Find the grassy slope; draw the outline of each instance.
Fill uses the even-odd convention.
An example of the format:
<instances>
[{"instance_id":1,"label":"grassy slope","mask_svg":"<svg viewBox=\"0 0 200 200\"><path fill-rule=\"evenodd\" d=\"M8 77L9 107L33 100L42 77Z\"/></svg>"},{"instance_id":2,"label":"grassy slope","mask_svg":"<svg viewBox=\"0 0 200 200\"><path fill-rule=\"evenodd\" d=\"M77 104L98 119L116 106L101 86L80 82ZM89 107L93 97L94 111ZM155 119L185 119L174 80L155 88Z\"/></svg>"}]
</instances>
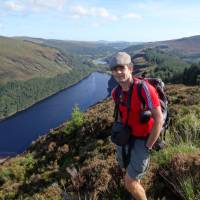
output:
<instances>
[{"instance_id":1,"label":"grassy slope","mask_svg":"<svg viewBox=\"0 0 200 200\"><path fill-rule=\"evenodd\" d=\"M113 103L109 99L89 109L84 115L84 124L81 123L76 116L74 123L69 122L62 125L47 135L40 138L23 154L4 163L0 168L0 198L6 197L9 199L25 198L30 199L61 199L61 193L66 191L66 194L74 194L90 199L119 200L123 198L124 192L123 185L121 181L122 175L115 160L114 153L114 146L110 141L110 133L113 119L112 116ZM148 193L150 199L158 200L163 195L169 200L178 200L179 198L169 188L172 186L166 180L170 181L177 186L179 193L182 191L176 180L173 183L173 177L177 177L184 178L183 183L187 178L188 170L198 168L198 156L195 156L199 146L199 142L193 145L184 143L179 147L181 141L176 138L173 140L177 133L179 127L174 121L180 124L180 120L184 118L184 116L196 113L196 117L200 116L199 104L200 98L198 94L200 91L200 87L188 87L181 85L171 85L166 87L170 102L171 125L169 130L171 134L167 134L168 146L164 151L153 154L153 158L151 162L150 169L143 183ZM160 179L156 174L160 171L158 163L165 168L165 179ZM193 125L186 130L191 135ZM197 119L195 127L199 130L200 125ZM197 181L200 176L196 174ZM187 152L181 154L177 152ZM174 168L174 172L169 170ZM188 121L184 121L183 125ZM199 138L194 139L199 141ZM181 163L181 168L178 167Z\"/></svg>"},{"instance_id":2,"label":"grassy slope","mask_svg":"<svg viewBox=\"0 0 200 200\"><path fill-rule=\"evenodd\" d=\"M65 53L68 53L80 56L95 57L99 57L106 56L112 54L118 50L123 49L127 47L133 43L125 42L114 42L94 41L77 41L59 40L55 40L51 39L47 40L48 39L34 38L24 37L20 38L23 40L32 41L36 43L42 44L44 45L51 46L60 50Z\"/></svg>"},{"instance_id":3,"label":"grassy slope","mask_svg":"<svg viewBox=\"0 0 200 200\"><path fill-rule=\"evenodd\" d=\"M200 36L191 36L193 37L188 37L179 39L164 41L153 42L145 43L139 45L135 45L127 47L125 50L126 51L130 53L134 53L134 54L143 49L148 48L157 48L167 52L173 55L176 55L186 60L191 61L195 59L198 60L200 60Z\"/></svg>"},{"instance_id":4,"label":"grassy slope","mask_svg":"<svg viewBox=\"0 0 200 200\"><path fill-rule=\"evenodd\" d=\"M71 71L70 62L70 57L63 56L58 50L52 48L40 46L41 45L15 39L0 37L0 82L4 83L11 80L26 80L30 79L34 77L39 77L41 76L46 77L50 77L63 73Z\"/></svg>"}]
</instances>

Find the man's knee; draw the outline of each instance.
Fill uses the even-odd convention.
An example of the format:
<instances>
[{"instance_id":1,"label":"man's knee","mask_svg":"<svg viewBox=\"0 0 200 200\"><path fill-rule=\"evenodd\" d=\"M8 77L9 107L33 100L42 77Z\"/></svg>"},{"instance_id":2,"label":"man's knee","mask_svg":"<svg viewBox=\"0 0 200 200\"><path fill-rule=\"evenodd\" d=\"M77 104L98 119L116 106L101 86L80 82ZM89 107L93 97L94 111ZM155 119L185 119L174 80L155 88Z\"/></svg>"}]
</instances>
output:
<instances>
[{"instance_id":1,"label":"man's knee","mask_svg":"<svg viewBox=\"0 0 200 200\"><path fill-rule=\"evenodd\" d=\"M125 184L125 186L129 192L131 192L136 193L137 191L140 187L140 180L132 178L129 177L127 173L124 178Z\"/></svg>"}]
</instances>

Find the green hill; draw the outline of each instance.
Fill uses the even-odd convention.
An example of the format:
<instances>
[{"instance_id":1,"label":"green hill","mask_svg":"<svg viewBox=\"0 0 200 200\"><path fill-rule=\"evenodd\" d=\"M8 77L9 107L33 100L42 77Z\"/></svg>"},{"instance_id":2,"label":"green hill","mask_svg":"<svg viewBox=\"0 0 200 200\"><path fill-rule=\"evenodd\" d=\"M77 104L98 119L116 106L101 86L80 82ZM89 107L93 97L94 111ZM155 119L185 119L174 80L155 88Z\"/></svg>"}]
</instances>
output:
<instances>
[{"instance_id":1,"label":"green hill","mask_svg":"<svg viewBox=\"0 0 200 200\"><path fill-rule=\"evenodd\" d=\"M63 52L61 48L50 47L41 43L14 38L0 37L0 106L0 119L7 117L17 112L27 108L37 102L57 92L74 84L94 71L102 70L101 66L95 65L89 60L77 55L72 55L68 52Z\"/></svg>"},{"instance_id":2,"label":"green hill","mask_svg":"<svg viewBox=\"0 0 200 200\"><path fill-rule=\"evenodd\" d=\"M133 43L127 42L117 42L97 41L79 41L61 40L49 39L35 38L25 37L21 37L19 38L25 41L31 41L35 43L41 44L49 46L56 48L60 50L64 53L76 55L86 57L93 58L97 58L102 57L113 54L114 53L131 45Z\"/></svg>"},{"instance_id":3,"label":"green hill","mask_svg":"<svg viewBox=\"0 0 200 200\"><path fill-rule=\"evenodd\" d=\"M170 40L162 41L150 42L137 45L133 45L126 48L125 51L134 53L135 54L139 52L144 49L150 48L153 49L162 50L162 51L172 55L175 55L186 61L190 62L193 61L200 61L200 37L198 34L197 36L187 37L179 39Z\"/></svg>"},{"instance_id":4,"label":"green hill","mask_svg":"<svg viewBox=\"0 0 200 200\"><path fill-rule=\"evenodd\" d=\"M67 73L72 69L72 58L63 54L57 50L52 48L41 46L41 45L16 39L8 38L4 37L0 37L0 83L5 83L11 80L26 80L31 79L37 77L52 77L58 74Z\"/></svg>"},{"instance_id":5,"label":"green hill","mask_svg":"<svg viewBox=\"0 0 200 200\"><path fill-rule=\"evenodd\" d=\"M7 161L0 166L0 199L5 199L14 200L18 199L35 200L62 200L64 196L71 200L70 195L73 199L114 200L119 200L123 199L125 193L122 180L122 174L116 162L115 157L114 145L110 142L110 133L113 120L112 114L114 105L109 98L103 102L96 105L91 108L85 113L81 113L75 107L72 116L72 120L51 131L48 135L41 137L33 143L27 151L20 155ZM196 86L191 87L187 87L183 85L167 85L166 90L169 97L171 122L166 137L167 147L163 150L159 152L153 152L149 171L142 183L146 189L149 200L160 200L199 199L200 190L199 183L200 175L199 170L200 164L199 160L200 134L200 124L199 120L200 114L199 96L200 88Z\"/></svg>"}]
</instances>

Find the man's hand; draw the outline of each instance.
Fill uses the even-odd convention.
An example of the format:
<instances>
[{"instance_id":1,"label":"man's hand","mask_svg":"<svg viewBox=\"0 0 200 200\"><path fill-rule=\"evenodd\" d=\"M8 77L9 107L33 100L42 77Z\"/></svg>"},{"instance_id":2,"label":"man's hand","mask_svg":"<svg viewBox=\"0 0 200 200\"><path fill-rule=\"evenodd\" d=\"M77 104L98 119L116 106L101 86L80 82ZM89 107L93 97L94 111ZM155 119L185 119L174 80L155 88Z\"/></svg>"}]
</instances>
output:
<instances>
[{"instance_id":1,"label":"man's hand","mask_svg":"<svg viewBox=\"0 0 200 200\"><path fill-rule=\"evenodd\" d=\"M153 119L154 119L154 123L152 128L152 132L151 132L147 141L146 146L149 150L151 150L154 144L158 138L160 134L163 124L163 116L160 105L159 107L154 108L151 110Z\"/></svg>"}]
</instances>

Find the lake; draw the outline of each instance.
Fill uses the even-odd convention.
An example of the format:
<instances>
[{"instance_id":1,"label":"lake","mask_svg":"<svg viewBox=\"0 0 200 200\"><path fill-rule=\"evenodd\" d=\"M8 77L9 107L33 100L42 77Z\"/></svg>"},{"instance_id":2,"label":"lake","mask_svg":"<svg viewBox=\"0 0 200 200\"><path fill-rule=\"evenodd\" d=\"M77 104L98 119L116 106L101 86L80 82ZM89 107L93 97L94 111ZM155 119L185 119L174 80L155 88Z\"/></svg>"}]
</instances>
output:
<instances>
[{"instance_id":1,"label":"lake","mask_svg":"<svg viewBox=\"0 0 200 200\"><path fill-rule=\"evenodd\" d=\"M22 152L35 140L41 135L47 134L50 129L57 127L71 117L71 113L73 106L77 104L81 111L85 111L88 107L106 98L109 94L108 85L108 81L110 80L110 76L102 73L94 72L89 76L84 79L78 83L36 104L31 107L8 118L0 122L0 156L5 156L14 155Z\"/></svg>"}]
</instances>

